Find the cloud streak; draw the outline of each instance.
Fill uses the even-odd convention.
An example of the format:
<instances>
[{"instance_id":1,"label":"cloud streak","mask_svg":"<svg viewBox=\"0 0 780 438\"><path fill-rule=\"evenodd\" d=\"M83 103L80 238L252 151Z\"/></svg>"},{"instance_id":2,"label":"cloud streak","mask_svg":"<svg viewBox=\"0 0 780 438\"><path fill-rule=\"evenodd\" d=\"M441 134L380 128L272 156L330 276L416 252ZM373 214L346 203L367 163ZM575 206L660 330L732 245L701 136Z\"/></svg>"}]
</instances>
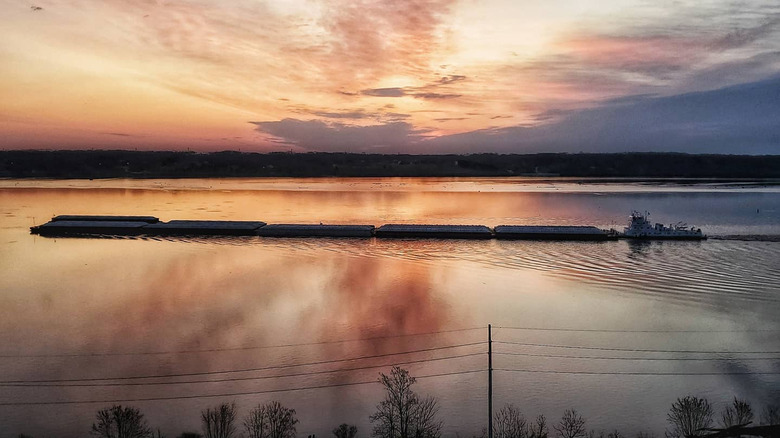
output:
<instances>
[{"instance_id":1,"label":"cloud streak","mask_svg":"<svg viewBox=\"0 0 780 438\"><path fill-rule=\"evenodd\" d=\"M4 145L19 142L21 147L57 147L68 134L76 142L89 139L89 146L158 147L163 144L184 148L213 139L248 137L242 149L277 150L281 141L311 149L416 147L438 137L486 132L493 141L500 129L543 128L586 110L617 104L617 99L660 98L763 80L780 70L780 6L762 0L656 3L634 0L617 4L609 0L585 9L575 0L519 6L500 0L473 3L460 0L357 1L293 0L278 2L200 0L189 2L103 0L47 0L39 5L46 9L32 14L29 5L2 0L5 6L0 38L8 43L0 47L0 85L7 95L0 112L9 116L0 125ZM296 122L303 131L323 133L324 144L290 130ZM246 120L266 120L262 133L247 132ZM368 140L371 146L348 142L351 134ZM36 124L62 127L44 132L33 128ZM134 137L108 136L106 132L125 133ZM374 136L384 129L385 141Z\"/></svg>"},{"instance_id":2,"label":"cloud streak","mask_svg":"<svg viewBox=\"0 0 780 438\"><path fill-rule=\"evenodd\" d=\"M508 153L545 152L573 152L672 151L694 153L727 153L768 154L777 153L780 142L780 126L775 122L780 110L780 76L767 80L704 92L690 93L667 97L638 97L632 100L613 102L598 107L566 113L555 122L536 126L519 126L481 130L431 139L427 147L440 151L468 152L474 149Z\"/></svg>"},{"instance_id":3,"label":"cloud streak","mask_svg":"<svg viewBox=\"0 0 780 438\"><path fill-rule=\"evenodd\" d=\"M671 151L695 153L729 153L737 148L740 153L757 154L776 153L780 140L780 126L776 123L780 108L780 76L767 80L704 92L689 93L666 97L642 96L614 100L597 107L574 111L551 111L538 116L545 124L534 126L515 126L477 130L464 133L430 138L425 132L415 131L410 124L401 122L370 126L353 126L315 121L288 120L255 123L260 131L277 136L308 150L340 151L344 150L402 152L410 151L430 153L467 153L484 151L505 153L556 152L572 152ZM437 118L438 121L461 120L457 118Z\"/></svg>"},{"instance_id":4,"label":"cloud streak","mask_svg":"<svg viewBox=\"0 0 780 438\"><path fill-rule=\"evenodd\" d=\"M258 131L269 134L306 150L334 152L344 152L348 151L359 152L395 152L408 149L421 140L424 131L417 130L409 123L398 121L366 126L352 125L333 122L329 123L317 120L284 119L279 121L255 122L249 122L256 125Z\"/></svg>"},{"instance_id":5,"label":"cloud streak","mask_svg":"<svg viewBox=\"0 0 780 438\"><path fill-rule=\"evenodd\" d=\"M365 84L377 81L385 76L400 75L418 76L427 73L432 57L440 55L441 50L445 48L441 29L456 2L452 0L412 0L401 2L389 2L378 0L358 0L346 2L327 2L321 23L329 35L324 54L330 61L321 64L324 76L346 78L350 83Z\"/></svg>"}]
</instances>

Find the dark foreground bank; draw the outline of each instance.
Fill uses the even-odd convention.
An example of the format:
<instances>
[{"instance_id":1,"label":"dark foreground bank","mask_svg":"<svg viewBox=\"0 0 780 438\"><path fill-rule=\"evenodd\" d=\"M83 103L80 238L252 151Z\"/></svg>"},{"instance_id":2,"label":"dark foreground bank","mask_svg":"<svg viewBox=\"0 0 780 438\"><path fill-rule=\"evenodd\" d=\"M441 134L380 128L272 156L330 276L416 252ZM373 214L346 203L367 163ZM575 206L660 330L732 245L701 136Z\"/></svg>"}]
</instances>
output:
<instances>
[{"instance_id":1,"label":"dark foreground bank","mask_svg":"<svg viewBox=\"0 0 780 438\"><path fill-rule=\"evenodd\" d=\"M440 419L438 401L435 396L418 394L412 387L417 381L407 370L394 366L388 375L381 372L376 382L384 386L385 398L376 405L376 411L369 416L371 431L358 430L357 426L335 421L332 436L336 438L370 437L375 438L442 438L444 420ZM736 398L717 415L715 407L705 398L686 396L675 401L667 413L668 427L664 432L665 438L739 438L748 437L777 438L780 434L780 410L777 405L766 405L759 417L748 400ZM275 401L258 404L241 420L235 402L224 402L200 412L201 432L183 432L177 438L296 438L298 421L296 410ZM493 412L488 425L480 434L469 434L474 438L628 438L617 429L597 431L589 428L586 419L574 409L566 410L560 420L549 422L543 414L528 420L514 404L507 404ZM90 429L90 435L99 438L164 438L162 432L151 427L138 407L115 405L98 411ZM644 430L637 433L636 438L656 438L656 432ZM32 438L20 433L19 438Z\"/></svg>"},{"instance_id":2,"label":"dark foreground bank","mask_svg":"<svg viewBox=\"0 0 780 438\"><path fill-rule=\"evenodd\" d=\"M358 154L344 153L246 153L226 151L213 153L91 150L87 151L0 151L0 177L9 178L173 178L218 177L362 177L423 176L442 177L475 176L549 176L578 177L697 178L780 178L780 155L756 156L730 155L694 155L675 153L568 154L560 153L539 154L405 155Z\"/></svg>"}]
</instances>

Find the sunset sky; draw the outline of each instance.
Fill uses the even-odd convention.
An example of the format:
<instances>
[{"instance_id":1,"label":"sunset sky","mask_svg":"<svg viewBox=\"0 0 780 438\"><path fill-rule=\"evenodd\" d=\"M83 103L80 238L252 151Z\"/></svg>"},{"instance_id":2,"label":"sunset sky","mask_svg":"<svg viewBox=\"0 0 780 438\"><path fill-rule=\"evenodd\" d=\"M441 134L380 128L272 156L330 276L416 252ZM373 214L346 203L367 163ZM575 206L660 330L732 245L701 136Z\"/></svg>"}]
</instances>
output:
<instances>
[{"instance_id":1,"label":"sunset sky","mask_svg":"<svg viewBox=\"0 0 780 438\"><path fill-rule=\"evenodd\" d=\"M663 151L780 154L780 2L773 0L593 0L406 0L226 0L0 0L0 149L91 148L266 151L270 150L433 153L452 152Z\"/></svg>"}]
</instances>

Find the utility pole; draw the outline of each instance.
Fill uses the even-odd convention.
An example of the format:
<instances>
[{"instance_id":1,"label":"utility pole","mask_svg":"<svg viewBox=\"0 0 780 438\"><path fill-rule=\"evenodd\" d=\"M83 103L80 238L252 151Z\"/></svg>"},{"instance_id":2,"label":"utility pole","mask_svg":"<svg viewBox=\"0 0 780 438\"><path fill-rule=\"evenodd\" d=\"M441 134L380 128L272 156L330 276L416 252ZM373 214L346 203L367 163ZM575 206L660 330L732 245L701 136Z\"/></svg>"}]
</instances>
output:
<instances>
[{"instance_id":1,"label":"utility pole","mask_svg":"<svg viewBox=\"0 0 780 438\"><path fill-rule=\"evenodd\" d=\"M493 425L492 388L492 370L493 372L492 363L492 329L491 324L488 324L488 413L489 417L488 426L488 438L493 438L493 430L492 423Z\"/></svg>"}]
</instances>

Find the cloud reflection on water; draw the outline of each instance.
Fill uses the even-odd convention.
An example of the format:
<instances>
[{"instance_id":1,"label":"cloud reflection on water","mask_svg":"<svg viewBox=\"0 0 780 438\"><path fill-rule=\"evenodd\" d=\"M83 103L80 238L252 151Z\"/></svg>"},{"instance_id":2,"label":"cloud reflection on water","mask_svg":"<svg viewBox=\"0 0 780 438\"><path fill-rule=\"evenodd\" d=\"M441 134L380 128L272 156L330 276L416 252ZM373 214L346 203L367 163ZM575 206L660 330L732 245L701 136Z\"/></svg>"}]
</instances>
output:
<instances>
[{"instance_id":1,"label":"cloud reflection on water","mask_svg":"<svg viewBox=\"0 0 780 438\"><path fill-rule=\"evenodd\" d=\"M379 190L350 192L352 180L334 180L328 190L233 190L0 189L0 209L15 214L0 227L1 241L11 241L0 255L0 339L5 352L43 353L148 352L233 348L370 338L479 326L483 324L597 328L748 329L776 328L778 274L772 269L779 257L776 242L709 241L698 243L663 242L636 246L625 242L589 243L267 239L114 240L46 239L28 235L29 217L44 218L54 213L153 213L165 219L262 219L275 222L333 221L343 223L409 221L464 223L605 223L620 218L636 204L648 207L658 217L682 216L710 230L777 229L771 216L755 215L778 206L777 194L745 193L610 193L497 193L447 191L453 183L410 179L405 182L376 180ZM769 377L719 376L657 379L503 374L496 400L522 402L526 413L556 415L565 407L586 408L596 398L606 401L585 412L594 425L609 425L616 414L628 430L646 422L663 425L663 413L672 397L703 391L727 401L736 393L762 400L777 396L777 381ZM6 378L46 378L175 373L271 366L353 357L483 340L484 331L327 344L184 354L0 359L0 369ZM20 389L4 392L4 400L118 398L261 390L376 378L376 369L295 378L179 386L127 388ZM676 335L627 335L565 334L504 331L502 339L567 344L728 350L778 348L777 339L768 333ZM323 417L364 422L379 393L372 388L352 387L348 389L272 395L294 406L301 414L303 430L326 434L333 427ZM421 380L420 387L440 396L452 432L479 433L485 380L479 376L462 380ZM626 364L538 359L521 362L504 359L504 366L567 370L728 370L707 364ZM17 431L39 435L26 418L29 412L62 414L57 426L80 434L94 415L94 405L0 410ZM171 425L171 434L197 428L197 412L214 399L145 404L151 419ZM417 374L484 366L484 357L410 366ZM318 370L391 363L394 359L377 358L360 362L331 364ZM727 363L736 370L777 369L777 362L761 365L734 360ZM395 184L418 184L419 190L380 189ZM271 395L239 398L241 408ZM509 400L522 390L522 400ZM52 424L37 424L39 432ZM434 357L423 354L402 359ZM645 418L649 411L661 417Z\"/></svg>"}]
</instances>

